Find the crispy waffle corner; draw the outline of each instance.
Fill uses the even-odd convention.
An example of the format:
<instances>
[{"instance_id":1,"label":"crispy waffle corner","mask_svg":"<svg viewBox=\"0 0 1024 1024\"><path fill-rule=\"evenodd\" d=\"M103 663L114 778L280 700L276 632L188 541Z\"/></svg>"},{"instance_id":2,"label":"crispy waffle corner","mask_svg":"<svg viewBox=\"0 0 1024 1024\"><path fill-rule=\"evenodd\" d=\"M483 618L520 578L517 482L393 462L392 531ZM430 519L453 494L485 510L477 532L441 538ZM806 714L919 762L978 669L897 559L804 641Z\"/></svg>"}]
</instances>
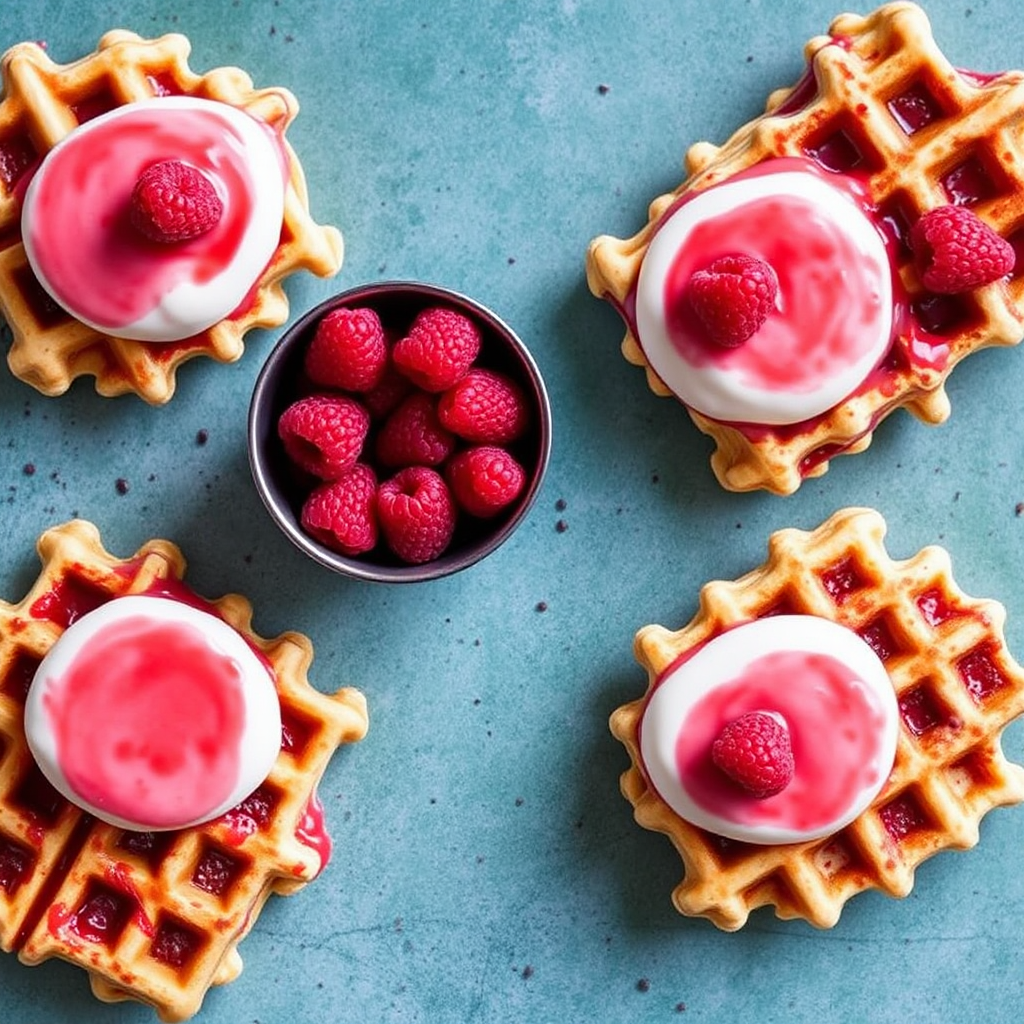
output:
<instances>
[{"instance_id":1,"label":"crispy waffle corner","mask_svg":"<svg viewBox=\"0 0 1024 1024\"><path fill-rule=\"evenodd\" d=\"M834 926L847 899L871 888L899 898L910 893L918 864L941 850L970 848L978 842L980 820L992 808L1024 801L1024 768L1006 760L1000 744L1003 728L1024 711L1024 671L1010 656L1003 637L1004 609L997 602L967 597L954 582L947 552L931 545L905 561L891 561L883 545L885 522L873 509L842 509L811 533L786 528L770 536L767 562L738 580L709 582L701 590L698 612L690 623L675 632L654 624L640 629L635 640L635 656L649 674L648 693L611 714L611 732L626 746L633 764L621 777L621 787L642 827L667 834L683 860L684 876L672 895L675 906L683 915L705 917L725 931L741 929L753 909L770 904L780 919L802 918L820 929ZM820 840L762 847L720 838L679 818L647 782L638 746L638 728L646 702L661 677L682 655L734 625L778 613L817 615L840 623L862 636L883 660L897 695L901 724L893 770L873 804L847 827Z\"/></svg>"},{"instance_id":2,"label":"crispy waffle corner","mask_svg":"<svg viewBox=\"0 0 1024 1024\"><path fill-rule=\"evenodd\" d=\"M685 161L686 179L672 192L652 200L647 226L627 241L604 235L592 240L585 261L590 291L626 309L648 246L664 214L685 194L702 190L762 161L785 156L810 157L832 170L849 170L863 177L882 218L897 238L899 274L912 309L933 327L939 345L949 348L943 366L916 359L907 338L897 338L880 381L846 399L824 415L784 431L748 432L689 410L693 423L716 442L711 468L724 488L736 491L764 489L780 494L793 493L805 478L822 475L835 455L858 453L869 446L877 423L900 407L929 424L946 420L951 408L944 384L958 361L982 347L1016 345L1024 334L1024 266L1011 278L953 298L932 296L922 287L904 238L912 222L932 208L958 201L955 184L970 176L981 177L986 190L969 202L975 214L1012 242L1024 219L1024 71L980 76L955 69L936 46L926 14L913 3L896 1L864 17L848 14L837 17L826 35L811 39L804 48L809 70L797 84L771 93L764 114L738 129L721 147L699 142L688 149ZM645 369L650 388L659 396L672 394L649 365L637 338L628 327L622 346L626 360ZM931 119L920 128L901 127L897 114L902 101L929 112Z\"/></svg>"},{"instance_id":3,"label":"crispy waffle corner","mask_svg":"<svg viewBox=\"0 0 1024 1024\"><path fill-rule=\"evenodd\" d=\"M254 89L251 77L239 68L221 67L199 76L187 65L191 45L182 34L169 34L151 41L121 29L104 34L95 52L70 64L55 64L39 44L24 42L11 47L0 59L0 311L14 337L7 357L12 373L46 395L61 395L78 376L93 375L97 392L108 397L132 391L153 405L168 402L175 391L177 368L186 361L203 355L224 363L236 361L244 351L243 337L252 328L277 326L287 319L289 304L281 282L302 268L325 278L339 271L343 254L342 237L336 229L318 225L311 218L303 169L285 138L290 170L279 248L253 289L248 307L187 340L168 343L129 341L100 333L71 317L46 294L30 269L20 235L21 202L27 174L78 124L114 107L160 95L190 95L219 100L249 112L284 132L299 110L294 95L282 88Z\"/></svg>"},{"instance_id":4,"label":"crispy waffle corner","mask_svg":"<svg viewBox=\"0 0 1024 1024\"><path fill-rule=\"evenodd\" d=\"M87 970L94 994L104 1001L136 1000L152 1005L163 1021L182 1021L198 1011L210 986L232 981L243 969L237 945L252 928L269 894L292 894L314 879L323 866L322 847L316 840L319 809L315 790L336 747L362 738L367 728L366 702L359 691L347 687L328 697L313 688L306 677L313 650L307 637L291 631L269 641L251 631L251 605L237 594L212 602L212 608L260 651L274 669L282 711L282 748L266 781L238 807L206 825L167 833L132 833L98 822L62 798L44 781L27 748L22 723L24 698L36 666L73 618L122 594L177 592L186 565L178 548L165 540L151 540L126 560L108 554L94 525L78 519L45 532L37 543L43 571L20 604L0 603L0 947L30 965L58 956Z\"/></svg>"}]
</instances>

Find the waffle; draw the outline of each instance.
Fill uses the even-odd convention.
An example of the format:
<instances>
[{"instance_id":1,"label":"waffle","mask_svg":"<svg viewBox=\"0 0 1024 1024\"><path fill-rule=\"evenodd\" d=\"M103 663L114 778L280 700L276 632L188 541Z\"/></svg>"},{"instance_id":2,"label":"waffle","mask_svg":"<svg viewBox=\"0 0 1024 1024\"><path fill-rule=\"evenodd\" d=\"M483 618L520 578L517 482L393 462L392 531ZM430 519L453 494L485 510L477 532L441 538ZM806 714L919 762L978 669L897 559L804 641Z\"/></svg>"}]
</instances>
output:
<instances>
[{"instance_id":1,"label":"waffle","mask_svg":"<svg viewBox=\"0 0 1024 1024\"><path fill-rule=\"evenodd\" d=\"M650 203L648 224L628 241L602 235L591 242L586 259L589 289L626 313L647 247L663 215L683 194L702 190L762 161L784 156L810 157L830 170L848 170L864 180L896 252L896 267L910 306L938 346L949 347L944 366L919 359L909 338L901 331L878 376L824 415L783 430L744 430L688 410L696 426L716 442L711 468L724 488L736 491L764 489L784 495L795 491L804 478L824 474L833 456L867 449L877 423L901 406L929 425L945 421L951 410L944 383L951 369L968 354L987 346L1017 344L1024 333L1024 265L1009 279L957 296L935 296L923 290L905 237L914 221L929 210L952 203L967 203L984 222L1015 244L1024 215L1024 73L1015 71L989 77L956 71L936 46L926 16L915 4L900 2L884 6L868 16L840 15L825 35L806 43L807 71L797 85L771 93L764 114L738 129L721 147L699 142L687 151L683 184ZM627 361L646 368L649 387L660 396L671 393L649 365L630 326L621 347ZM915 111L915 131L900 126L907 110Z\"/></svg>"},{"instance_id":2,"label":"waffle","mask_svg":"<svg viewBox=\"0 0 1024 1024\"><path fill-rule=\"evenodd\" d=\"M653 624L636 633L635 654L650 676L647 695L614 711L610 730L628 749L633 764L621 777L622 792L633 803L638 824L669 836L683 860L685 873L672 898L683 915L705 917L725 931L742 928L754 908L772 904L779 919L801 918L822 929L834 926L848 898L870 888L901 898L911 890L917 865L940 850L971 848L978 840L979 821L991 808L1024 801L1024 768L1005 760L999 741L1003 728L1024 710L1024 672L1007 651L1002 631L1005 614L998 602L969 598L954 584L947 552L931 545L906 561L891 561L883 546L885 523L873 509L842 509L811 533L788 528L771 535L766 563L736 581L714 581L702 587L698 613L688 625L674 632ZM861 635L882 659L897 694L901 722L893 770L870 806L847 827L818 840L774 846L759 846L721 838L681 820L646 781L639 752L638 728L646 701L661 676L680 656L736 624L779 613L816 615L840 623Z\"/></svg>"},{"instance_id":3,"label":"waffle","mask_svg":"<svg viewBox=\"0 0 1024 1024\"><path fill-rule=\"evenodd\" d=\"M367 724L365 702L359 691L344 688L330 698L311 688L305 675L313 653L309 639L293 632L268 641L251 632L251 607L244 598L230 594L213 603L213 609L263 653L275 670L282 711L283 747L266 781L234 810L206 825L165 833L126 832L89 817L50 788L32 759L22 728L24 698L36 666L70 621L111 598L131 593L183 593L184 561L178 548L164 540L150 540L131 558L120 560L105 552L94 525L79 519L45 532L38 542L43 571L21 604L0 603L0 947L32 965L56 956L86 969L95 995L105 1001L136 1000L153 1005L163 1021L183 1021L198 1010L209 987L233 980L243 967L236 947L255 922L269 894L293 894L314 878L323 865L313 836L320 808L315 789L336 746L363 737Z\"/></svg>"},{"instance_id":4,"label":"waffle","mask_svg":"<svg viewBox=\"0 0 1024 1024\"><path fill-rule=\"evenodd\" d=\"M96 390L107 397L133 391L152 404L163 404L173 396L177 366L192 358L206 355L222 363L237 360L243 352L243 336L252 328L277 326L288 318L288 301L281 284L284 278L302 268L324 277L339 271L343 249L341 235L333 228L320 226L311 219L302 167L286 140L290 169L280 241L276 252L251 292L251 304L205 331L180 342L154 343L119 339L98 332L71 317L46 294L31 271L20 236L20 211L28 174L49 151L78 124L108 109L154 96L180 94L216 99L243 109L283 130L299 111L294 95L281 88L254 89L250 77L239 68L224 67L199 76L187 66L190 44L184 36L172 33L150 41L124 30L106 32L94 53L67 65L54 64L39 44L24 42L9 49L0 62L0 308L14 336L7 360L14 374L46 395L61 395L81 374L95 377Z\"/></svg>"}]
</instances>

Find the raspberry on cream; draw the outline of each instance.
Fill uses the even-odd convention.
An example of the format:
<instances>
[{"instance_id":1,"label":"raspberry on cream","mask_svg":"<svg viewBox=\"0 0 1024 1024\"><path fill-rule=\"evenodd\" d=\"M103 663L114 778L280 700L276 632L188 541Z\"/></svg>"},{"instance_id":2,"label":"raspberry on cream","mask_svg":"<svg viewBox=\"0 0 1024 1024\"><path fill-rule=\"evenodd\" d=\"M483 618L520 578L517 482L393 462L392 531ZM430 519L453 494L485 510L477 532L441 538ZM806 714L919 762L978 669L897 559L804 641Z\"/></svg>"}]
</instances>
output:
<instances>
[{"instance_id":1,"label":"raspberry on cream","mask_svg":"<svg viewBox=\"0 0 1024 1024\"><path fill-rule=\"evenodd\" d=\"M682 819L718 835L755 844L781 844L824 837L846 826L866 808L884 785L894 761L899 724L896 695L883 663L863 639L840 624L810 615L778 615L739 625L713 638L666 673L650 696L639 724L642 765L655 791ZM788 732L794 771L784 788L770 796L756 796L735 783L713 762L712 747L727 725L754 711L780 716Z\"/></svg>"},{"instance_id":2,"label":"raspberry on cream","mask_svg":"<svg viewBox=\"0 0 1024 1024\"><path fill-rule=\"evenodd\" d=\"M157 831L188 827L216 818L246 798L268 775L282 744L280 704L270 669L241 635L214 614L176 600L154 596L126 596L109 601L72 623L56 642L36 670L25 705L25 732L30 749L44 775L63 796L99 819L131 831Z\"/></svg>"},{"instance_id":3,"label":"raspberry on cream","mask_svg":"<svg viewBox=\"0 0 1024 1024\"><path fill-rule=\"evenodd\" d=\"M892 272L883 235L864 207L852 178L824 172L800 158L777 158L703 190L686 194L657 228L641 265L635 296L635 323L638 342L655 373L687 406L722 422L779 425L798 423L828 411L855 390L884 356L892 343L894 318ZM761 260L773 270L778 283L773 309L744 344L728 349L711 342L688 297L691 280L720 258L740 255Z\"/></svg>"},{"instance_id":4,"label":"raspberry on cream","mask_svg":"<svg viewBox=\"0 0 1024 1024\"><path fill-rule=\"evenodd\" d=\"M100 332L121 338L155 342L181 341L207 329L239 309L273 257L280 240L289 165L280 137L266 124L230 104L196 97L166 96L125 104L80 125L48 153L29 184L22 211L22 237L32 270L51 297L77 319ZM223 208L214 226L195 237L173 244L157 242L133 226L130 214L133 190L148 167L166 160L182 161L211 183Z\"/></svg>"}]
</instances>

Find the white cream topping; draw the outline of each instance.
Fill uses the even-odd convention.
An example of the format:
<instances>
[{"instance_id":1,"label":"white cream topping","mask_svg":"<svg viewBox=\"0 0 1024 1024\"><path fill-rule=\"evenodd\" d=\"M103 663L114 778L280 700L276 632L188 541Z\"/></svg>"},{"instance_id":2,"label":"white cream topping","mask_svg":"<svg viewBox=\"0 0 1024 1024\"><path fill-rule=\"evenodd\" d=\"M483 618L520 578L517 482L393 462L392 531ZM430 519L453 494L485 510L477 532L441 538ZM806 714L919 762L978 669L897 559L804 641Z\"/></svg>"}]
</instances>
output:
<instances>
[{"instance_id":1,"label":"white cream topping","mask_svg":"<svg viewBox=\"0 0 1024 1024\"><path fill-rule=\"evenodd\" d=\"M779 615L751 621L716 636L659 683L645 708L640 725L640 750L645 771L659 796L683 819L720 836L757 844L781 844L812 839L832 834L851 822L868 807L886 781L894 760L900 720L895 692L882 662L866 642L850 630L827 619L805 615ZM879 720L875 764L856 768L868 768L866 784L858 790L842 813L810 830L782 822L750 824L717 813L696 801L679 774L678 745L686 740L686 719L703 698L740 677L751 663L762 656L781 651L826 655L842 663ZM846 724L842 721L814 721L821 714L812 706L805 706L807 720L801 727L823 732L825 742ZM693 737L696 743L710 742L714 737ZM780 690L786 688L789 680L778 680ZM791 731L802 723L786 721ZM768 713L777 713L773 707L764 707Z\"/></svg>"},{"instance_id":2,"label":"white cream topping","mask_svg":"<svg viewBox=\"0 0 1024 1024\"><path fill-rule=\"evenodd\" d=\"M716 420L775 425L797 423L825 412L854 391L883 356L891 343L892 309L891 272L885 245L876 227L852 199L815 173L787 170L730 180L699 193L680 205L657 230L642 263L636 293L636 327L641 348L654 371L687 406ZM796 240L805 231L808 239L823 226L846 237L863 262L860 276L848 274L842 266L835 271L840 280L829 282L867 324L857 329L866 340L858 353L837 359L828 354L828 373L812 387L754 380L742 364L758 350L770 361L773 346L804 331L809 335L827 325L807 321L805 289L815 287L813 279L802 280L794 269L795 285L789 295L780 285L776 309L765 326L736 351L695 364L672 340L666 308L666 282L679 251L688 245L695 228L718 216L777 196L790 196L807 204L816 225L779 222L771 228ZM865 278L875 282L869 294L857 295ZM845 315L842 311L828 312L840 321ZM817 358L811 350L806 360Z\"/></svg>"},{"instance_id":3,"label":"white cream topping","mask_svg":"<svg viewBox=\"0 0 1024 1024\"><path fill-rule=\"evenodd\" d=\"M125 104L84 123L59 142L47 155L29 184L22 210L22 234L28 259L41 284L69 313L95 330L122 338L153 342L168 342L188 338L218 323L239 307L272 258L279 243L284 210L285 186L280 149L266 127L244 111L222 102L187 96L167 96ZM204 116L219 118L224 125L223 144L242 157L251 183L253 211L232 259L210 277L198 273L195 280L183 280L159 296L156 304L138 319L115 327L88 318L73 298L48 279L46 254L38 252L33 227L38 217L44 216L37 208L37 198L47 177L49 165L67 147L88 146L91 136L112 123L124 121L131 132L130 119L146 109L159 109L161 119L171 119L183 112L202 112ZM91 269L93 288L118 289L117 279L106 280L102 265ZM232 188L214 174L208 175L226 207L233 203ZM65 245L75 247L76 225L63 223L60 229ZM154 141L153 160L174 159L177 155L159 149L159 143ZM117 161L117 154L106 154L106 160ZM81 216L87 219L92 211L83 208Z\"/></svg>"},{"instance_id":4,"label":"white cream topping","mask_svg":"<svg viewBox=\"0 0 1024 1024\"><path fill-rule=\"evenodd\" d=\"M67 799L99 819L118 827L139 831L155 831L192 826L216 818L242 801L265 780L280 751L282 732L280 704L274 683L268 670L242 636L217 616L176 600L154 596L127 596L107 602L71 624L54 644L37 669L27 697L24 722L27 744L46 779ZM62 753L47 705L79 658L98 634L139 619L188 627L202 636L212 656L231 660L241 680L241 696L244 703L244 726L239 747L237 780L228 797L198 818L184 818L171 824L128 820L86 800L70 784L62 766ZM103 744L107 737L95 735L89 739L91 744ZM137 780L125 776L125 787L138 786Z\"/></svg>"}]
</instances>

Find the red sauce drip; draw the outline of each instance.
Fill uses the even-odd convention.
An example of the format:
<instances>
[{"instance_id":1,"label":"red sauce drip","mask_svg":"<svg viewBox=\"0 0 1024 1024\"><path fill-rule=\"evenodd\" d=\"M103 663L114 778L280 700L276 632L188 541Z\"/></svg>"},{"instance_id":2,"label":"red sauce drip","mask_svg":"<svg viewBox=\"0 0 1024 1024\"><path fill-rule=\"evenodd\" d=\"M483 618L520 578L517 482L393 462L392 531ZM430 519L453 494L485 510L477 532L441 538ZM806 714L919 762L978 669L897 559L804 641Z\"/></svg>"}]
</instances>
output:
<instances>
[{"instance_id":1,"label":"red sauce drip","mask_svg":"<svg viewBox=\"0 0 1024 1024\"><path fill-rule=\"evenodd\" d=\"M192 881L195 886L215 896L222 896L230 889L242 867L239 861L225 853L210 846L205 851L198 863L192 877Z\"/></svg>"},{"instance_id":2,"label":"red sauce drip","mask_svg":"<svg viewBox=\"0 0 1024 1024\"><path fill-rule=\"evenodd\" d=\"M52 906L54 897L86 842L95 820L87 815L82 815L67 840L55 865L41 885L25 915L11 946L12 951L21 949L44 915L49 913L49 923L52 924L63 915L63 920L67 919L67 911L60 905Z\"/></svg>"},{"instance_id":3,"label":"red sauce drip","mask_svg":"<svg viewBox=\"0 0 1024 1024\"><path fill-rule=\"evenodd\" d=\"M327 866L330 860L332 852L332 841L326 829L324 811L322 804L315 790L306 805L301 819L296 829L296 837L300 842L316 851L320 858L320 870Z\"/></svg>"},{"instance_id":4,"label":"red sauce drip","mask_svg":"<svg viewBox=\"0 0 1024 1024\"><path fill-rule=\"evenodd\" d=\"M977 157L973 157L954 168L940 180L951 202L955 205L971 205L994 196L998 190L987 170Z\"/></svg>"},{"instance_id":5,"label":"red sauce drip","mask_svg":"<svg viewBox=\"0 0 1024 1024\"><path fill-rule=\"evenodd\" d=\"M911 135L942 117L942 111L935 99L928 91L923 83L918 83L895 97L887 103L887 107L899 126L906 134Z\"/></svg>"},{"instance_id":6,"label":"red sauce drip","mask_svg":"<svg viewBox=\"0 0 1024 1024\"><path fill-rule=\"evenodd\" d=\"M168 919L161 922L150 951L151 956L156 960L170 967L178 969L184 967L193 959L203 942L202 935L180 921Z\"/></svg>"},{"instance_id":7,"label":"red sauce drip","mask_svg":"<svg viewBox=\"0 0 1024 1024\"><path fill-rule=\"evenodd\" d=\"M0 145L0 180L8 193L14 192L23 177L30 169L34 170L40 161L39 156L26 135L13 135Z\"/></svg>"},{"instance_id":8,"label":"red sauce drip","mask_svg":"<svg viewBox=\"0 0 1024 1024\"><path fill-rule=\"evenodd\" d=\"M0 889L4 890L8 895L13 896L21 885L29 876L35 860L33 853L26 847L7 839L0 839Z\"/></svg>"},{"instance_id":9,"label":"red sauce drip","mask_svg":"<svg viewBox=\"0 0 1024 1024\"><path fill-rule=\"evenodd\" d=\"M310 737L311 728L308 723L302 722L291 716L282 715L282 749L294 756L299 754L305 749Z\"/></svg>"},{"instance_id":10,"label":"red sauce drip","mask_svg":"<svg viewBox=\"0 0 1024 1024\"><path fill-rule=\"evenodd\" d=\"M117 941L132 916L132 900L119 892L101 885L94 884L82 905L70 914L59 904L54 906L49 921L51 934L58 938L66 931L87 942L97 943L112 947Z\"/></svg>"},{"instance_id":11,"label":"red sauce drip","mask_svg":"<svg viewBox=\"0 0 1024 1024\"><path fill-rule=\"evenodd\" d=\"M128 898L132 911L131 917L134 924L146 935L151 937L154 933L154 927L143 907L141 895L132 877L132 867L125 863L119 862L113 865L108 865L105 871L105 879L112 888L122 893Z\"/></svg>"},{"instance_id":12,"label":"red sauce drip","mask_svg":"<svg viewBox=\"0 0 1024 1024\"><path fill-rule=\"evenodd\" d=\"M881 619L876 619L861 630L858 635L869 645L881 661L886 661L898 652L899 648L886 622Z\"/></svg>"},{"instance_id":13,"label":"red sauce drip","mask_svg":"<svg viewBox=\"0 0 1024 1024\"><path fill-rule=\"evenodd\" d=\"M938 626L950 619L965 614L964 610L950 603L941 589L936 587L921 594L916 601L918 608L927 624L933 628Z\"/></svg>"},{"instance_id":14,"label":"red sauce drip","mask_svg":"<svg viewBox=\"0 0 1024 1024\"><path fill-rule=\"evenodd\" d=\"M894 840L899 841L914 832L927 827L928 822L919 806L909 795L903 795L882 808L880 812L880 818L886 830Z\"/></svg>"},{"instance_id":15,"label":"red sauce drip","mask_svg":"<svg viewBox=\"0 0 1024 1024\"><path fill-rule=\"evenodd\" d=\"M968 692L975 702L979 703L988 697L991 693L1005 685L1008 682L995 661L996 650L994 644L985 644L968 653L956 663L958 671Z\"/></svg>"},{"instance_id":16,"label":"red sauce drip","mask_svg":"<svg viewBox=\"0 0 1024 1024\"><path fill-rule=\"evenodd\" d=\"M31 617L52 621L57 625L66 628L85 615L99 607L111 599L112 595L74 575L68 574L59 580L52 589L35 600L30 608Z\"/></svg>"},{"instance_id":17,"label":"red sauce drip","mask_svg":"<svg viewBox=\"0 0 1024 1024\"><path fill-rule=\"evenodd\" d=\"M863 582L852 558L847 558L822 573L820 577L825 588L837 605L841 605L851 593L862 586Z\"/></svg>"},{"instance_id":18,"label":"red sauce drip","mask_svg":"<svg viewBox=\"0 0 1024 1024\"><path fill-rule=\"evenodd\" d=\"M271 819L278 800L278 795L264 787L260 787L234 808L226 812L219 820L228 830L228 840L235 845L241 845L248 837L265 828Z\"/></svg>"},{"instance_id":19,"label":"red sauce drip","mask_svg":"<svg viewBox=\"0 0 1024 1024\"><path fill-rule=\"evenodd\" d=\"M931 694L924 687L917 687L901 695L898 702L901 716L909 731L916 736L920 736L941 723L943 717Z\"/></svg>"}]
</instances>

